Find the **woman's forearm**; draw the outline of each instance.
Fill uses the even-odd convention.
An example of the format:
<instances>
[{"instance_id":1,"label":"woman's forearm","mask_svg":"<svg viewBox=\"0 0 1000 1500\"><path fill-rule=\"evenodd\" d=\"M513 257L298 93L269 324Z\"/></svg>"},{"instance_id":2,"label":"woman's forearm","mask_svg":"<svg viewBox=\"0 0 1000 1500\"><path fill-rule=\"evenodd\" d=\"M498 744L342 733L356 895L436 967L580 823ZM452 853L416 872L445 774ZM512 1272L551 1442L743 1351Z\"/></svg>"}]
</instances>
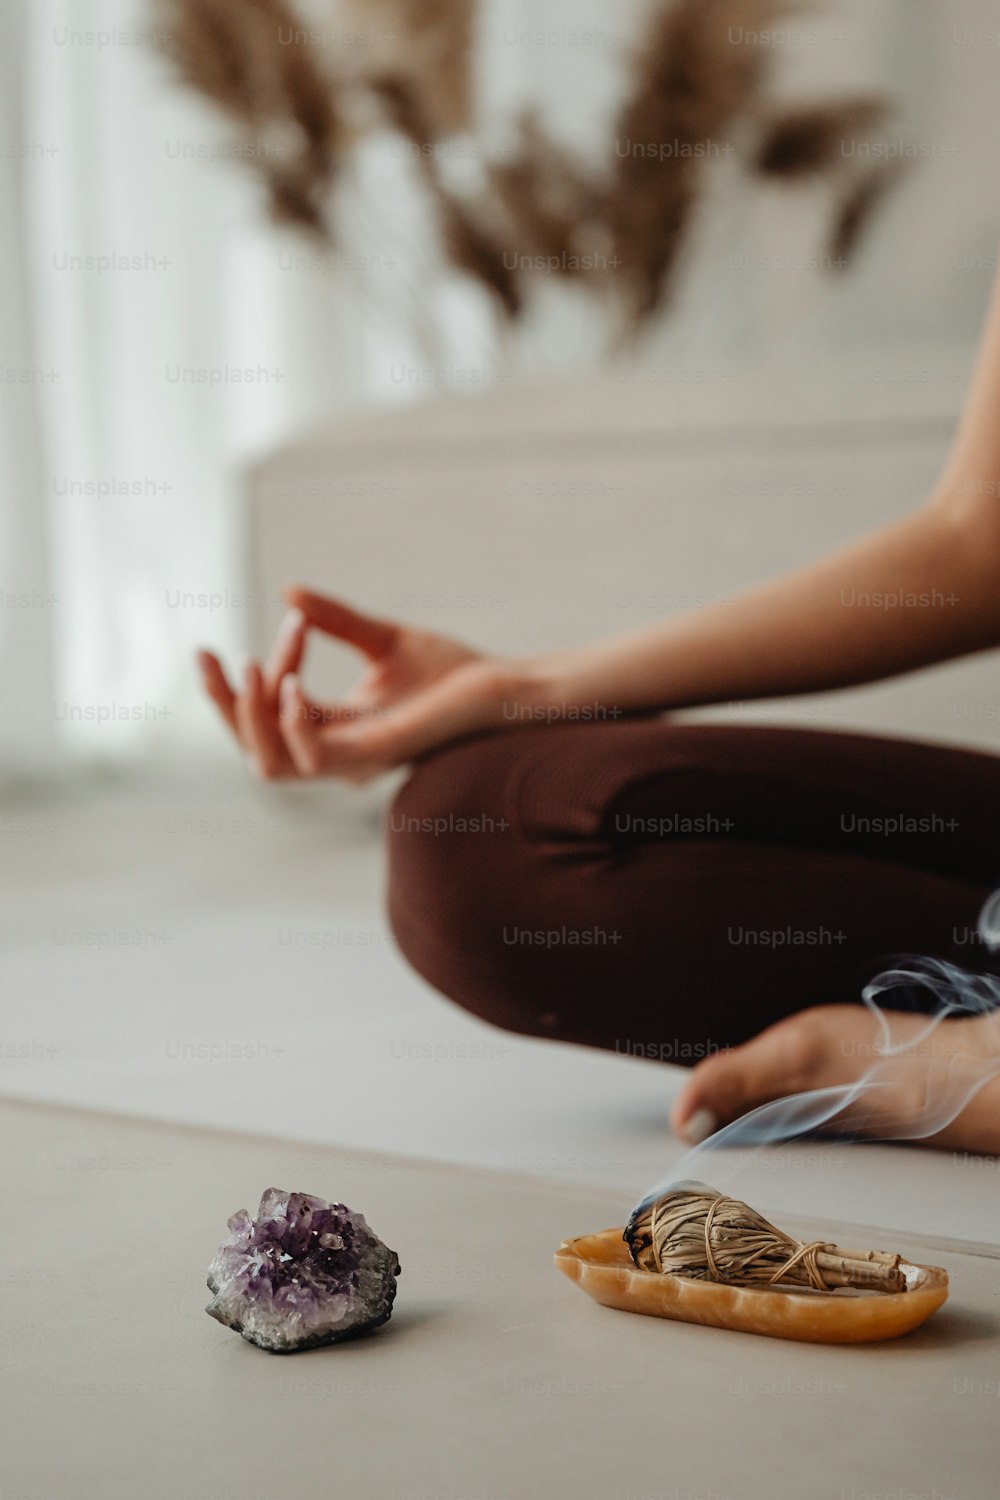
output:
<instances>
[{"instance_id":1,"label":"woman's forearm","mask_svg":"<svg viewBox=\"0 0 1000 1500\"><path fill-rule=\"evenodd\" d=\"M1000 644L1000 421L1000 280L998 276L968 399L945 473L932 500L917 514L830 557L724 603L603 643L536 662L526 687L555 704L601 703L628 711L686 706L820 691L875 681Z\"/></svg>"},{"instance_id":2,"label":"woman's forearm","mask_svg":"<svg viewBox=\"0 0 1000 1500\"><path fill-rule=\"evenodd\" d=\"M935 502L917 514L830 557L729 601L582 649L546 657L535 664L534 673L550 701L570 707L598 703L628 711L688 706L822 691L874 681L1000 644L1000 591L997 587L993 529L965 525L947 503Z\"/></svg>"}]
</instances>

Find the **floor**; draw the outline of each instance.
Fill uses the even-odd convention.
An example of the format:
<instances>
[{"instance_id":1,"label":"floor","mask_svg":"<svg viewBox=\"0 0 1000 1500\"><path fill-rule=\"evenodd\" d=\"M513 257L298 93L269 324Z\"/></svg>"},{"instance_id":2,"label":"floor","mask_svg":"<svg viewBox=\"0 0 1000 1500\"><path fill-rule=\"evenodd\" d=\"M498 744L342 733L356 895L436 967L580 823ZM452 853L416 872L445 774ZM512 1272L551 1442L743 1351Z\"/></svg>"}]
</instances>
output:
<instances>
[{"instance_id":1,"label":"floor","mask_svg":"<svg viewBox=\"0 0 1000 1500\"><path fill-rule=\"evenodd\" d=\"M424 986L395 953L381 913L377 808L370 795L347 803L338 789L259 787L229 765L196 778L92 786L86 799L74 794L0 810L3 847L0 968L2 1092L13 1097L138 1114L160 1120L264 1133L274 1138L510 1171L549 1181L613 1188L624 1210L650 1187L673 1176L697 1176L775 1213L787 1211L974 1241L996 1241L998 1163L906 1148L805 1144L689 1160L667 1128L667 1110L681 1072L658 1064L508 1036L468 1017Z\"/></svg>"},{"instance_id":2,"label":"floor","mask_svg":"<svg viewBox=\"0 0 1000 1500\"><path fill-rule=\"evenodd\" d=\"M3 1258L3 1358L0 1379L5 1443L0 1494L12 1500L286 1500L295 1495L362 1495L377 1500L828 1500L994 1500L1000 1259L946 1247L896 1244L919 1262L945 1266L952 1296L928 1323L902 1340L858 1347L798 1344L600 1308L554 1269L551 1256L562 1240L615 1223L621 1192L414 1162L106 1115L0 1102L0 1187L12 1224ZM266 1354L205 1316L205 1271L231 1211L255 1205L262 1187L306 1178L358 1207L399 1257L402 1269L393 1319L371 1337L286 1358Z\"/></svg>"}]
</instances>

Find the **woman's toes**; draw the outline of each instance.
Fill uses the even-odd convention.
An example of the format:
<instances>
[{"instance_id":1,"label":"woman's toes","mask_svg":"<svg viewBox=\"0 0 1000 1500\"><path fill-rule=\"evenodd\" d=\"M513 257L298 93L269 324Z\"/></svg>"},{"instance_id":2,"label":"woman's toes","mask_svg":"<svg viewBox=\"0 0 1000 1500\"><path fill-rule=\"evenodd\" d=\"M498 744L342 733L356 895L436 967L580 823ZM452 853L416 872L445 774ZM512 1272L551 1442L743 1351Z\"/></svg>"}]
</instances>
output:
<instances>
[{"instance_id":1,"label":"woman's toes","mask_svg":"<svg viewBox=\"0 0 1000 1500\"><path fill-rule=\"evenodd\" d=\"M674 1104L671 1113L671 1123L676 1133L690 1145L700 1144L722 1126L752 1107L747 1101L755 1083L760 1084L760 1066L752 1051L756 1045L756 1041L704 1060L697 1065Z\"/></svg>"},{"instance_id":2,"label":"woman's toes","mask_svg":"<svg viewBox=\"0 0 1000 1500\"><path fill-rule=\"evenodd\" d=\"M686 1120L679 1132L690 1145L698 1145L716 1132L720 1123L714 1111L703 1105L699 1105Z\"/></svg>"},{"instance_id":3,"label":"woman's toes","mask_svg":"<svg viewBox=\"0 0 1000 1500\"><path fill-rule=\"evenodd\" d=\"M829 1017L809 1010L782 1021L741 1046L708 1058L697 1064L671 1110L671 1123L677 1134L692 1145L698 1144L718 1129L748 1111L771 1100L819 1086L821 1074L827 1072L834 1061L829 1055Z\"/></svg>"}]
</instances>

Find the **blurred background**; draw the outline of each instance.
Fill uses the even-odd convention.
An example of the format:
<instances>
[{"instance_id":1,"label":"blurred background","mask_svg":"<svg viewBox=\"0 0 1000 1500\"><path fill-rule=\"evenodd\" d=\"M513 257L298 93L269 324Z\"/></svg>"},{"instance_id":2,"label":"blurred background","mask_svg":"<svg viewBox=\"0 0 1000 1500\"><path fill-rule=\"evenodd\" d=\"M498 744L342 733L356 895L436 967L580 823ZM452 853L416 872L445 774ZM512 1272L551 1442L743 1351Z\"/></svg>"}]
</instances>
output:
<instances>
[{"instance_id":1,"label":"blurred background","mask_svg":"<svg viewBox=\"0 0 1000 1500\"><path fill-rule=\"evenodd\" d=\"M960 405L996 264L998 222L993 135L1000 10L991 0L839 0L799 13L759 0L443 0L172 0L8 0L1 25L3 232L0 533L3 813L10 1090L229 1123L253 1124L263 1089L283 1101L276 1128L311 1138L351 1138L355 1110L374 1086L399 1102L358 1143L398 1149L400 1119L420 1114L412 1150L453 1155L456 1112L478 1112L461 1149L496 1164L642 1185L663 1166L663 1071L631 1060L571 1056L553 1085L547 1047L489 1034L490 1055L458 1067L456 1047L484 1033L427 992L395 959L379 908L378 789L358 799L332 787L256 787L199 695L193 648L262 651L281 616L280 586L295 579L496 649L534 650L591 637L720 598L914 507L936 479ZM971 662L837 697L712 710L715 714L865 727L992 746L1000 707L989 662ZM290 1080L348 1053L354 1065L335 1105ZM348 681L349 665L326 647L310 658L306 681L319 693ZM520 1145L497 1142L510 1088L532 1098ZM578 1131L572 1106L585 1089L610 1101Z\"/></svg>"},{"instance_id":2,"label":"blurred background","mask_svg":"<svg viewBox=\"0 0 1000 1500\"><path fill-rule=\"evenodd\" d=\"M260 556L249 502L255 463L312 430L350 442L353 417L540 385L524 404L541 445L550 391L559 439L592 431L595 413L612 437L631 412L634 447L675 420L724 426L730 387L750 370L768 430L791 420L878 415L889 394L892 419L952 416L995 265L997 229L987 119L995 82L997 7L985 0L837 0L815 13L773 18L763 45L765 107L886 98L890 112L846 150L907 153L844 272L824 267L842 165L796 178L754 176L745 168L747 121L727 122L699 184L671 293L627 343L607 288L617 273L525 275L520 317L507 319L493 291L448 258L415 143L369 100L360 102L322 211L335 230L330 242L269 220L264 172L297 149L283 100L247 125L181 79L173 54L186 9L142 0L16 0L4 14L5 224L2 549L6 598L0 638L11 706L3 732L8 766L200 753L222 749L189 667L197 642L247 649L265 633L280 572ZM313 0L272 22L273 56L248 60L262 91L294 53L324 77L426 72L430 99L452 98L427 138L456 201L490 193L487 165L517 161L519 121L527 108L547 141L602 189L637 143L621 137L623 110L636 91L652 4L502 0L434 7ZM345 476L329 471L269 492L274 527L290 526L311 497L329 528L280 560L349 595L458 591L507 595L511 582L483 571L445 581L427 547L416 579L409 535L395 530L426 497L403 459L392 480L375 453ZM502 646L517 630L531 646L588 625L588 612L554 622L544 600L523 597L461 621L467 633ZM682 557L690 593L711 592L717 579L670 510L686 499L670 469L663 470L651 544ZM470 421L485 446L462 500L471 526L482 502L493 526L505 510L490 487L498 455L487 412L454 414L454 432ZM520 474L506 473L510 517L528 523L518 484L537 485L538 512L561 477L538 451ZM779 496L718 495L733 524L771 525ZM572 496L576 529L620 512L622 495ZM730 6L714 22L721 46L749 53L752 42L727 43L754 7ZM612 259L616 237L606 228L581 239L580 256ZM571 389L603 375L617 404ZM537 244L513 231L500 244L524 259ZM421 10L444 41L411 39ZM842 509L854 497L832 495L804 510ZM236 4L206 7L242 27ZM413 423L399 427L401 452L420 434ZM599 599L589 613L595 633L608 615ZM663 179L679 165L666 156L651 167ZM912 483L885 505L915 503ZM452 76L434 58L456 49ZM124 715L97 725L101 704ZM646 581L610 579L641 595ZM378 513L377 540L361 512Z\"/></svg>"}]
</instances>

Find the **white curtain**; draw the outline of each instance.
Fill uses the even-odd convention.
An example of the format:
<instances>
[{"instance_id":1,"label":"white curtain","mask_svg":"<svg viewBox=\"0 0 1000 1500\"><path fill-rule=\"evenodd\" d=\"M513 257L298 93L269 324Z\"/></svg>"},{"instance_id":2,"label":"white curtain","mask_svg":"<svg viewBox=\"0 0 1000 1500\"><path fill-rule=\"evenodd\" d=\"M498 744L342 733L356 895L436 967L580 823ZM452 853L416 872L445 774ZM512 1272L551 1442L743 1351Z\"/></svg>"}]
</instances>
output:
<instances>
[{"instance_id":1,"label":"white curtain","mask_svg":"<svg viewBox=\"0 0 1000 1500\"><path fill-rule=\"evenodd\" d=\"M137 0L30 0L25 52L27 133L52 154L31 163L27 181L25 274L35 318L35 358L58 376L40 392L45 424L45 455L33 505L48 516L49 576L57 597L55 671L47 697L58 741L90 754L119 754L187 734L194 691L189 648L206 635L228 647L239 643L247 600L241 563L237 484L240 462L347 392L356 335L326 277L319 294L311 270L282 264L277 237L262 228L255 184L231 165L212 158L226 140L212 114L175 85L150 39L148 9Z\"/></svg>"},{"instance_id":2,"label":"white curtain","mask_svg":"<svg viewBox=\"0 0 1000 1500\"><path fill-rule=\"evenodd\" d=\"M238 651L259 601L247 590L239 482L243 464L321 418L377 400L416 399L428 391L398 373L447 359L450 327L483 317L482 298L452 294L435 316L428 308L428 237L404 164L384 139L365 151L358 172L372 187L353 219L352 238L328 253L269 225L260 188L248 167L226 156L233 139L216 113L179 85L158 51L144 0L14 0L7 13L3 104L7 139L28 151L8 150L2 163L7 276L0 304L7 361L51 374L2 388L5 483L0 518L5 597L38 596L58 602L0 612L0 647L11 688L26 710L8 715L0 744L7 765L38 766L45 743L77 757L114 758L215 740L215 728L202 710L190 654L199 641Z\"/></svg>"},{"instance_id":3,"label":"white curtain","mask_svg":"<svg viewBox=\"0 0 1000 1500\"><path fill-rule=\"evenodd\" d=\"M42 492L44 467L41 424L43 384L55 381L59 373L40 364L30 301L25 292L29 271L27 238L21 232L30 180L50 163L49 143L33 139L26 127L23 61L27 12L22 6L10 6L0 22L0 128L3 146L0 161L0 230L5 292L0 298L0 684L4 707L0 717L0 751L4 764L48 763L55 735L49 695L52 678L54 619L59 602L55 595L49 558L47 508Z\"/></svg>"}]
</instances>

